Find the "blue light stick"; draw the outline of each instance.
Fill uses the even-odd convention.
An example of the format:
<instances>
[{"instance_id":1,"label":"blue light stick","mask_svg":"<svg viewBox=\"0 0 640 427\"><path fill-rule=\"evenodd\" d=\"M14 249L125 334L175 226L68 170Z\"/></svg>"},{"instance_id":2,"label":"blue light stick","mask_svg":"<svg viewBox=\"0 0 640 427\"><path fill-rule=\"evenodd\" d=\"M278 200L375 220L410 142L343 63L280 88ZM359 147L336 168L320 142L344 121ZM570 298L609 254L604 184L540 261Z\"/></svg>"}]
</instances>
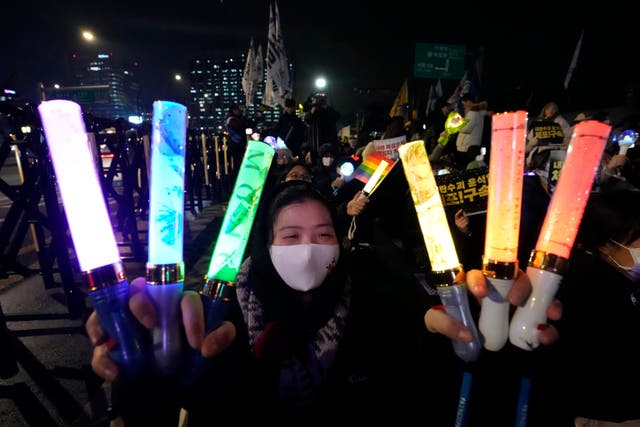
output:
<instances>
[{"instance_id":1,"label":"blue light stick","mask_svg":"<svg viewBox=\"0 0 640 427\"><path fill-rule=\"evenodd\" d=\"M146 267L147 289L158 311L158 325L152 329L153 356L157 373L164 375L173 374L180 364L181 341L179 314L179 306L184 284L183 240L185 155L187 120L187 108L183 105L168 101L154 101L153 107L151 154L148 261Z\"/></svg>"}]
</instances>

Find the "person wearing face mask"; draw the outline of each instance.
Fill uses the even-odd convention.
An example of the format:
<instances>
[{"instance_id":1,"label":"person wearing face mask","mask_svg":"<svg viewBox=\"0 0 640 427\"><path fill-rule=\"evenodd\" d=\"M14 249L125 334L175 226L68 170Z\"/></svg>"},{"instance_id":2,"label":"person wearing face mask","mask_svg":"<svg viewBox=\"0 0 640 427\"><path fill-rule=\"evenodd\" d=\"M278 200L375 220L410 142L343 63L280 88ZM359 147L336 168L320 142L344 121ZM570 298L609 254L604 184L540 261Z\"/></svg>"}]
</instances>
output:
<instances>
[{"instance_id":1,"label":"person wearing face mask","mask_svg":"<svg viewBox=\"0 0 640 427\"><path fill-rule=\"evenodd\" d=\"M638 358L640 348L640 191L626 190L609 190L591 193L579 230L567 273L561 281L558 297L563 303L563 318L556 325L564 338L558 342L557 367L563 376L561 394L569 411L570 421L575 421L575 426L593 426L634 425L640 425L640 406L637 399L640 380Z\"/></svg>"},{"instance_id":2,"label":"person wearing face mask","mask_svg":"<svg viewBox=\"0 0 640 427\"><path fill-rule=\"evenodd\" d=\"M293 180L281 183L267 193L258 210L250 254L243 263L235 282L237 300L231 302L228 320L205 337L200 297L192 291L185 291L181 304L182 321L187 342L212 361L211 369L194 385L182 386L178 378L144 378L135 384L127 383L119 397L126 407L121 410L126 427L145 425L176 426L179 407L188 409L188 426L210 425L225 426L258 423L282 426L296 425L325 426L338 421L347 424L382 422L394 425L415 425L417 407L413 399L415 380L413 368L426 362L413 350L415 334L429 331L460 340L471 340L470 332L439 308L430 308L427 294L417 284L413 294L395 292L391 276L375 284L351 279L350 260L339 244L341 237L336 229L334 206L308 182ZM107 346L96 316L92 315L87 322L87 333L95 346L91 368L102 378L116 382L118 368L107 356ZM133 293L129 304L134 315L147 327L153 326L156 314L144 294L144 279L132 281ZM480 296L487 291L484 277L479 271L469 277L470 291ZM529 283L519 279L513 290L525 291ZM379 285L387 285L389 291L381 294ZM431 415L422 413L427 424Z\"/></svg>"},{"instance_id":3,"label":"person wearing face mask","mask_svg":"<svg viewBox=\"0 0 640 427\"><path fill-rule=\"evenodd\" d=\"M394 335L384 336L384 345L373 339L375 325L386 322L359 299L364 293L352 290L347 257L342 254L333 206L310 182L292 180L278 184L266 194L259 208L254 226L250 253L243 263L235 282L237 300L233 304L229 317L236 337L229 346L228 335L218 336L218 347L228 347L215 358L211 369L201 382L188 389L173 384L165 385L146 379L143 384L120 393L120 401L135 402L136 411L121 409L125 425L176 425L173 415L178 405L187 409L189 425L231 425L261 423L280 426L297 425L327 425L338 417L349 424L358 420L400 419L396 412L402 405L401 395L410 391L399 389L407 375L405 364L388 363L398 358ZM186 334L191 344L194 334L191 315L201 312L193 300L182 305ZM96 350L93 367L100 375L105 364L104 353ZM202 350L207 356L215 345L208 342ZM140 410L143 405L149 407L148 411Z\"/></svg>"},{"instance_id":4,"label":"person wearing face mask","mask_svg":"<svg viewBox=\"0 0 640 427\"><path fill-rule=\"evenodd\" d=\"M336 163L336 153L333 146L330 144L324 144L319 147L317 163L312 166L313 182L316 187L322 194L331 199L339 188L345 183L339 172Z\"/></svg>"}]
</instances>

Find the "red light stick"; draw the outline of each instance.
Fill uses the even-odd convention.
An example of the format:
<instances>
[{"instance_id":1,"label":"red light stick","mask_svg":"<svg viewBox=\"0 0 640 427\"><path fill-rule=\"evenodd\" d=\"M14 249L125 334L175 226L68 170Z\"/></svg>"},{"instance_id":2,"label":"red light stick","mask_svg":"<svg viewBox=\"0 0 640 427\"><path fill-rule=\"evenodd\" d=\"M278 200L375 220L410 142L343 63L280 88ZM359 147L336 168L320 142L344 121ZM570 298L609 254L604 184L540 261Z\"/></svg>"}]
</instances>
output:
<instances>
[{"instance_id":1,"label":"red light stick","mask_svg":"<svg viewBox=\"0 0 640 427\"><path fill-rule=\"evenodd\" d=\"M517 274L518 260L517 256L522 198L523 176L527 127L527 111L517 111L492 115L492 134L489 173L489 186L487 210L485 247L483 261L483 271L488 283L488 295L483 300L478 326L484 338L484 348L493 351L500 350L507 341L509 325L509 303L506 298Z\"/></svg>"},{"instance_id":2,"label":"red light stick","mask_svg":"<svg viewBox=\"0 0 640 427\"><path fill-rule=\"evenodd\" d=\"M509 338L512 344L526 350L531 350L539 346L538 333L538 325L546 323L546 311L557 291L560 281L568 266L568 261L590 192L592 188L595 176L611 127L607 124L596 121L585 121L575 125L574 131L560 175L543 223L535 248L531 253L527 269L527 274L532 282L533 290L525 305L517 309L511 321Z\"/></svg>"}]
</instances>

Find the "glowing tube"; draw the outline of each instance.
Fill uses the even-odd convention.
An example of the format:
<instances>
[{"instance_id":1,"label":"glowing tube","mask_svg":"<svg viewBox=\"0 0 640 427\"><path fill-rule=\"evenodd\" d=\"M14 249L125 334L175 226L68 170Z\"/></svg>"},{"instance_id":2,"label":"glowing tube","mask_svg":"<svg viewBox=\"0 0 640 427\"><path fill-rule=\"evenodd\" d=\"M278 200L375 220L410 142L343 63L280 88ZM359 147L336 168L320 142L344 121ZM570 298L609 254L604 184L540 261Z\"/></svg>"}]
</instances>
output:
<instances>
[{"instance_id":1,"label":"glowing tube","mask_svg":"<svg viewBox=\"0 0 640 427\"><path fill-rule=\"evenodd\" d=\"M262 192L275 151L269 144L260 141L249 140L238 174L212 255L207 274L207 281L220 280L230 282L234 281L244 257L244 253Z\"/></svg>"},{"instance_id":2,"label":"glowing tube","mask_svg":"<svg viewBox=\"0 0 640 427\"><path fill-rule=\"evenodd\" d=\"M370 194L376 186L380 179L384 171L385 171L389 164L386 160L381 160L379 164L369 180L367 182L362 191L367 197Z\"/></svg>"},{"instance_id":3,"label":"glowing tube","mask_svg":"<svg viewBox=\"0 0 640 427\"><path fill-rule=\"evenodd\" d=\"M467 121L459 112L455 111L451 111L448 116L445 122L445 128L446 134L443 136L439 136L437 142L443 146L447 144L451 136L452 135L459 132L467 123Z\"/></svg>"},{"instance_id":4,"label":"glowing tube","mask_svg":"<svg viewBox=\"0 0 640 427\"><path fill-rule=\"evenodd\" d=\"M517 257L522 198L523 176L527 127L527 111L516 111L492 115L492 134L489 173L489 187L487 209L485 246L483 260L483 271L488 283L488 295L483 300L478 326L483 338L485 348L492 351L500 350L508 340L509 318L509 306L507 296L517 273L518 261Z\"/></svg>"},{"instance_id":5,"label":"glowing tube","mask_svg":"<svg viewBox=\"0 0 640 427\"><path fill-rule=\"evenodd\" d=\"M447 313L459 320L471 330L474 339L468 343L453 341L453 346L456 353L463 361L474 361L480 354L481 346L478 332L469 309L466 286L456 281L456 276L463 271L459 262L436 181L422 140L418 140L399 146L399 153L414 203L433 273L437 281L436 286L440 297Z\"/></svg>"},{"instance_id":6,"label":"glowing tube","mask_svg":"<svg viewBox=\"0 0 640 427\"><path fill-rule=\"evenodd\" d=\"M515 345L526 350L531 350L539 346L537 325L546 323L546 311L556 293L562 277L568 265L568 261L590 192L592 188L595 176L611 127L598 121L584 121L575 125L574 131L560 175L543 223L535 248L531 254L527 269L527 274L532 282L533 290L525 305L517 309L511 321L509 339Z\"/></svg>"},{"instance_id":7,"label":"glowing tube","mask_svg":"<svg viewBox=\"0 0 640 427\"><path fill-rule=\"evenodd\" d=\"M200 293L204 296L205 312L205 328L207 333L217 328L224 319L230 301L235 300L235 280L244 258L244 254L270 167L276 151L270 144L255 140L249 140L228 205L212 254L204 286ZM207 367L207 361L197 352L188 367L188 371L182 377L184 384L192 384L198 380Z\"/></svg>"},{"instance_id":8,"label":"glowing tube","mask_svg":"<svg viewBox=\"0 0 640 427\"><path fill-rule=\"evenodd\" d=\"M102 266L121 262L120 257L95 166L88 144L88 140L79 105L71 101L61 100L53 100L42 103L38 108L42 121L60 192L64 205L69 227L81 270L89 271Z\"/></svg>"},{"instance_id":9,"label":"glowing tube","mask_svg":"<svg viewBox=\"0 0 640 427\"><path fill-rule=\"evenodd\" d=\"M130 378L142 372L144 365L143 331L128 309L129 286L113 232L111 223L98 177L96 166L89 146L80 106L72 101L62 100L42 102L38 108L52 161L69 228L80 267L85 274L88 294L106 332L116 345L110 350L110 356L121 368L123 378Z\"/></svg>"},{"instance_id":10,"label":"glowing tube","mask_svg":"<svg viewBox=\"0 0 640 427\"><path fill-rule=\"evenodd\" d=\"M156 371L161 375L172 374L179 365L180 355L179 306L184 284L183 241L185 152L186 144L187 110L184 105L168 101L154 101L153 106L150 185L148 262L146 267L147 289L158 309L158 326L152 329L153 351Z\"/></svg>"}]
</instances>

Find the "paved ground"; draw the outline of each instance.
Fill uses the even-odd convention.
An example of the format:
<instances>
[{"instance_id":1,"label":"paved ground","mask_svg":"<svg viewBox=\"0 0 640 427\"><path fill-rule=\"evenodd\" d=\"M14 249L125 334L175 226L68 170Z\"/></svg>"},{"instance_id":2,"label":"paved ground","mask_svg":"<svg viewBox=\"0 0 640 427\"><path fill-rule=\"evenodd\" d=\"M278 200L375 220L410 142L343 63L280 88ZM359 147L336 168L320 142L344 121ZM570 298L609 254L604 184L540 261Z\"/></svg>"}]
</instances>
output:
<instances>
[{"instance_id":1,"label":"paved ground","mask_svg":"<svg viewBox=\"0 0 640 427\"><path fill-rule=\"evenodd\" d=\"M0 426L74 426L105 427L109 425L108 400L110 385L94 375L90 367L91 346L84 332L83 319L72 319L65 303L65 293L62 288L45 289L42 279L38 274L27 278L21 277L4 279L0 285L0 305L4 313L8 330L4 331L6 339L0 342L9 343L15 354L16 365L5 347L0 348ZM205 275L212 250L224 212L225 204L206 205L197 215L187 214L187 225L185 229L185 249L184 256L187 273L185 284L186 289L201 284ZM144 275L144 262L125 262L128 279Z\"/></svg>"}]
</instances>

